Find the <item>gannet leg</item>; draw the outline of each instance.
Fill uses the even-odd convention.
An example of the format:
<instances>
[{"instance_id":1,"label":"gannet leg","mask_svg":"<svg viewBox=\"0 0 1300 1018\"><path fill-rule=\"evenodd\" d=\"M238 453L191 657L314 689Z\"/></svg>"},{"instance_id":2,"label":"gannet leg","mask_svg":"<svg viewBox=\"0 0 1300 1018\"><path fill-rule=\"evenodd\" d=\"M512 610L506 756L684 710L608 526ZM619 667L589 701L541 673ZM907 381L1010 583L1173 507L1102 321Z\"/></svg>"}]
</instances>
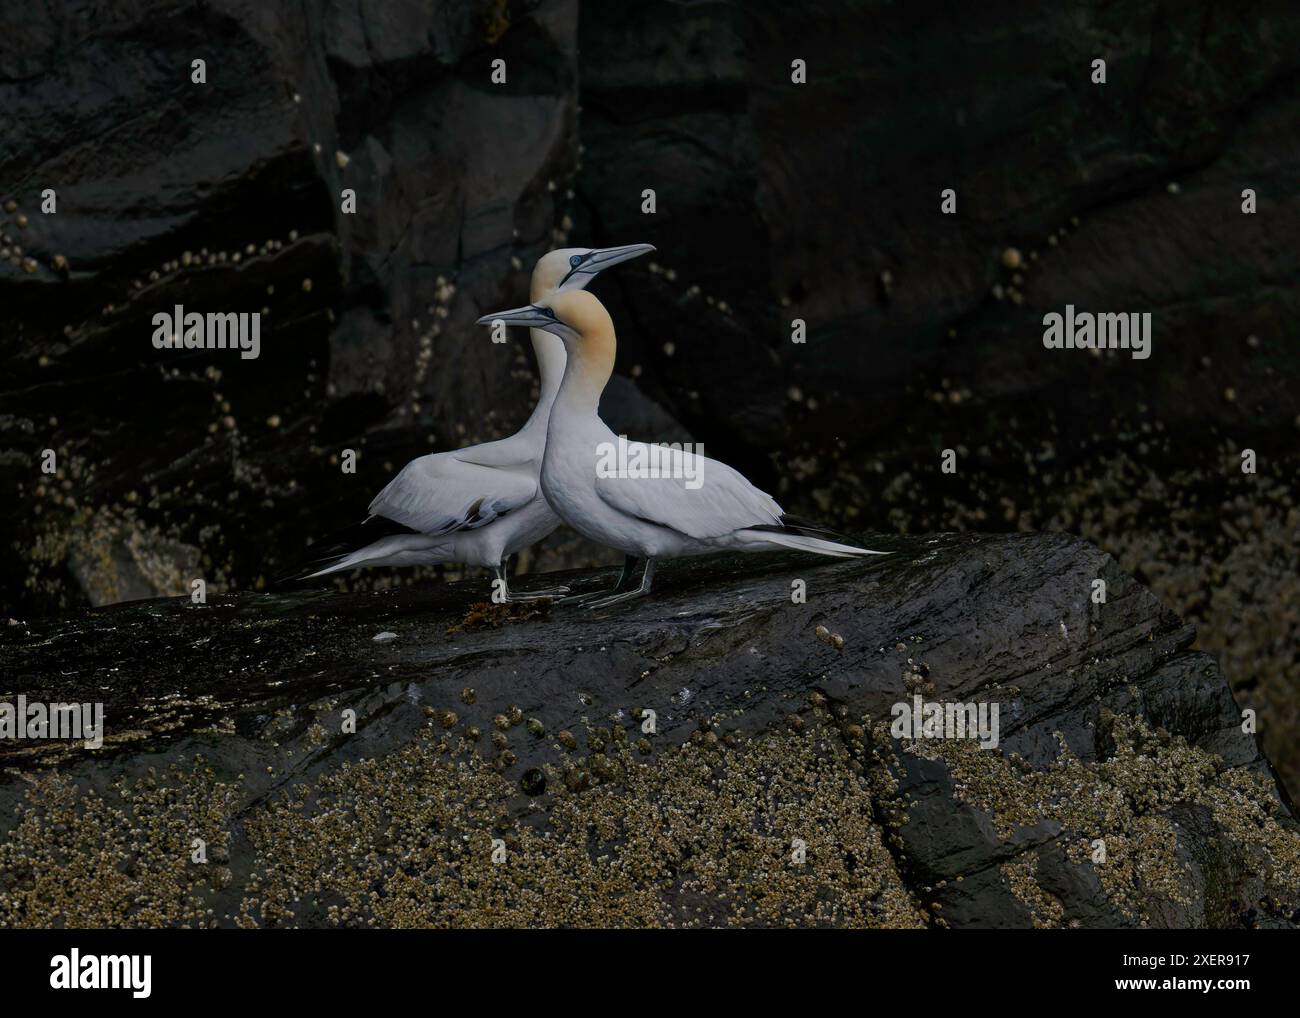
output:
<instances>
[{"instance_id":1,"label":"gannet leg","mask_svg":"<svg viewBox=\"0 0 1300 1018\"><path fill-rule=\"evenodd\" d=\"M564 604L580 604L585 603L593 599L606 597L626 591L641 560L633 555L625 555L625 560L620 577L614 588L608 590L596 591L564 598Z\"/></svg>"},{"instance_id":2,"label":"gannet leg","mask_svg":"<svg viewBox=\"0 0 1300 1018\"><path fill-rule=\"evenodd\" d=\"M654 559L647 559L640 587L636 590L620 593L591 602L584 606L589 610L598 609L646 595L650 592L654 568Z\"/></svg>"},{"instance_id":3,"label":"gannet leg","mask_svg":"<svg viewBox=\"0 0 1300 1018\"><path fill-rule=\"evenodd\" d=\"M548 589L516 594L510 592L508 585L507 566L507 561L502 559L502 562L492 570L495 578L501 581L504 594L504 603L517 603L541 600L558 600L570 589L564 586Z\"/></svg>"}]
</instances>

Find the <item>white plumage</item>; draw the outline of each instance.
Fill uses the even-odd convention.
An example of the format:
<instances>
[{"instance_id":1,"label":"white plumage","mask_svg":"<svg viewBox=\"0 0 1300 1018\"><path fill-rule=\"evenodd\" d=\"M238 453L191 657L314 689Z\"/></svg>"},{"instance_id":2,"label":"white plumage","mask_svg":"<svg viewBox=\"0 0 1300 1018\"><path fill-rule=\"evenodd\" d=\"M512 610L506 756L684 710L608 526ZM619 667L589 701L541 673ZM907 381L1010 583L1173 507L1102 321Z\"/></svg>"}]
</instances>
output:
<instances>
[{"instance_id":1,"label":"white plumage","mask_svg":"<svg viewBox=\"0 0 1300 1018\"><path fill-rule=\"evenodd\" d=\"M565 355L561 340L539 329L532 329L531 337L539 368L541 397L522 430L503 440L420 457L408 463L370 503L368 519L357 528L347 547L328 555L303 572L299 578L314 578L358 567L424 565L453 562L493 569L506 601L565 593L564 588L511 596L507 585L506 564L510 556L550 534L562 522L548 505L539 484L549 413L562 377ZM654 249L648 244L599 249L564 249L547 253L533 269L530 297L535 300L585 286L600 271Z\"/></svg>"},{"instance_id":2,"label":"white plumage","mask_svg":"<svg viewBox=\"0 0 1300 1018\"><path fill-rule=\"evenodd\" d=\"M518 434L502 442L477 446L466 450L429 455L410 462L371 502L368 513L395 521L432 539L459 530L475 530L488 525L510 512L523 509L538 496L537 474L530 469L533 460ZM493 451L493 445L504 447Z\"/></svg>"},{"instance_id":3,"label":"white plumage","mask_svg":"<svg viewBox=\"0 0 1300 1018\"><path fill-rule=\"evenodd\" d=\"M737 520L749 520L755 523L780 524L782 514L779 506L771 496L759 490L734 469L716 460L678 450L669 450L666 477L596 477L595 492L605 504L631 517L655 521L693 539L708 540L727 536L737 530ZM627 442L630 459L639 455L644 463L651 452L643 443ZM702 485L695 489L688 487L687 471L700 476ZM616 439L606 427L605 443Z\"/></svg>"}]
</instances>

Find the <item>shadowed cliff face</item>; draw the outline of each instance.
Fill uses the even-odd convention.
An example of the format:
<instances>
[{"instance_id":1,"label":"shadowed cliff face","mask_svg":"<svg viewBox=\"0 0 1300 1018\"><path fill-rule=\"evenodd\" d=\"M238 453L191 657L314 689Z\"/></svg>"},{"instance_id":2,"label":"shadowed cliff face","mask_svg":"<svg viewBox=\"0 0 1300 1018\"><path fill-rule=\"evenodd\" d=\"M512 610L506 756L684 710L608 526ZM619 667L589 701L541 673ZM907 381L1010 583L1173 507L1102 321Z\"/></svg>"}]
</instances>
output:
<instances>
[{"instance_id":1,"label":"shadowed cliff face","mask_svg":"<svg viewBox=\"0 0 1300 1018\"><path fill-rule=\"evenodd\" d=\"M1167 426L1208 422L1261 434L1292 423L1300 407L1297 365L1286 342L1296 307L1297 254L1289 240L1300 223L1300 197L1288 168L1296 165L1300 23L1285 6L1219 13L1206 4L1115 9L1098 5L951 10L935 23L933 12L875 3L802 5L677 5L642 1L615 17L581 19L584 168L578 187L582 222L613 237L645 227L677 279L616 287L624 340L637 335L674 408L692 423L726 417L741 444L824 447L837 436L855 445L895 427L940 375L975 390L987 413L1024 412L1017 396L1042 403L1034 417L1077 421L1075 440L1139 402ZM1041 316L1069 302L1084 310L1153 312L1156 359L1134 365L1127 356L1044 355ZM660 194L660 214L642 217L637 197L644 186ZM1240 211L1244 187L1266 196L1253 219ZM808 61L808 85L790 84L792 57ZM791 344L789 321L808 322L808 346ZM1089 82L1090 62L1106 57L1107 84ZM1245 338L1254 334L1266 352L1244 362ZM956 190L956 215L941 214L943 189ZM669 358L652 340L677 340ZM1222 399L1224 385L1237 386L1236 402ZM1199 370L1208 354L1220 370Z\"/></svg>"},{"instance_id":2,"label":"shadowed cliff face","mask_svg":"<svg viewBox=\"0 0 1300 1018\"><path fill-rule=\"evenodd\" d=\"M0 97L12 115L0 145L5 260L0 261L0 352L7 366L0 423L5 488L19 493L7 506L3 604L51 608L84 597L103 602L145 592L171 592L195 566L219 586L247 586L301 552L306 539L358 515L394 464L430 449L501 436L527 416L533 384L522 348L494 345L471 323L485 310L519 300L535 257L556 244L563 184L576 162L575 4L547 4L503 22L502 3L270 8L237 1L203 7L164 3L36 10L30 30L0 40ZM263 313L262 355L154 349L152 315L179 306L200 311ZM194 564L174 577L144 561L167 539L187 545ZM492 86L486 74L497 57L512 69L507 85ZM339 471L344 447L361 454L356 475ZM58 475L40 475L40 452L58 453ZM57 214L40 214L41 192L57 194ZM206 84L193 83L193 60L205 60ZM345 188L355 193L355 214L344 214Z\"/></svg>"},{"instance_id":3,"label":"shadowed cliff face","mask_svg":"<svg viewBox=\"0 0 1300 1018\"><path fill-rule=\"evenodd\" d=\"M298 558L306 543L358 518L373 495L410 456L506 435L525 419L536 387L525 343L494 345L472 323L482 312L521 302L533 260L549 247L652 241L660 251L595 281L620 330L618 372L601 410L614 428L640 438L696 438L800 513L852 530L1064 530L1093 540L1199 629L1198 648L1217 655L1243 704L1259 709L1268 752L1293 783L1300 774L1300 541L1294 493L1300 378L1296 352L1300 24L1294 5L1038 5L932 13L886 4L466 2L278 6L223 0L201 7L165 2L28 5L18 29L0 36L0 482L0 612L24 619L117 600L183 592L197 575L213 590L253 590ZM174 307L266 313L261 357L153 349L151 315ZM1043 349L1042 317L1069 304L1088 311L1152 313L1152 358ZM525 557L532 570L608 562L607 554L561 531ZM942 450L957 452L958 474L939 474ZM360 587L409 581L407 574L349 581ZM1258 214L1241 214L1242 189L1257 191ZM790 83L793 59L807 60L807 85ZM1258 475L1240 473L1245 447L1258 453ZM1107 59L1107 84L1088 81L1096 57ZM956 190L957 214L940 213L942 189ZM793 318L807 322L807 343L789 341ZM643 189L656 190L657 213L641 214ZM44 189L57 192L57 214L40 212ZM346 449L360 453L354 475L339 469ZM44 450L57 453L57 473L40 473ZM489 80L494 59L505 60L505 84ZM356 192L356 215L340 210L346 188ZM193 60L206 61L206 84L192 82Z\"/></svg>"},{"instance_id":4,"label":"shadowed cliff face","mask_svg":"<svg viewBox=\"0 0 1300 1018\"><path fill-rule=\"evenodd\" d=\"M1288 925L1300 919L1300 831L1211 657L1187 649L1192 632L1097 549L1064 536L953 537L900 541L880 564L826 564L791 555L693 560L665 568L657 594L614 610L472 604L476 589L460 584L421 591L215 596L206 604L152 600L7 628L0 637L0 675L31 699L102 700L107 724L102 750L38 741L6 744L0 794L0 923L430 924L1119 926ZM896 738L889 732L895 705L914 699L998 705L997 748L966 739ZM207 868L188 861L194 837L211 847ZM60 894L67 885L103 888L92 902ZM1092 601L1095 579L1105 580L1106 602ZM609 577L575 577L583 589ZM801 579L808 602L790 596Z\"/></svg>"}]
</instances>

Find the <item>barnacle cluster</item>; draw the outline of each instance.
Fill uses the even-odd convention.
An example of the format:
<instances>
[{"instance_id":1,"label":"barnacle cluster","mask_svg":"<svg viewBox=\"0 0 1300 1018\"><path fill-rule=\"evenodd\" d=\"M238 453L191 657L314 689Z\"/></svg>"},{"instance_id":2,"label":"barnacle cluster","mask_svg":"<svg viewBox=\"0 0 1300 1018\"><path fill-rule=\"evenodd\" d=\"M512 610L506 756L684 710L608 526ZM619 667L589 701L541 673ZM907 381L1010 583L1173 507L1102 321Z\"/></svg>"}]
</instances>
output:
<instances>
[{"instance_id":1,"label":"barnacle cluster","mask_svg":"<svg viewBox=\"0 0 1300 1018\"><path fill-rule=\"evenodd\" d=\"M1109 903L1136 924L1159 924L1162 904L1186 907L1192 894L1189 865L1180 849L1179 810L1200 809L1220 829L1223 859L1194 861L1204 872L1204 922L1233 924L1234 888L1246 882L1257 899L1292 909L1300 892L1300 837L1263 779L1128 717L1108 716L1116 749L1106 760L1083 762L1065 750L1042 771L964 740L895 743L883 725L814 693L792 715L801 722L745 736L704 723L685 743L649 751L631 743L622 727L588 729L585 752L570 731L558 732L551 757L513 776L509 749L481 747L451 710L427 709L428 723L416 736L382 756L342 761L268 796L250 796L246 778L200 757L92 787L55 772L33 776L14 817L0 822L0 925L367 926L809 926L908 927L945 924L940 884L921 888L907 878L908 801L896 779L899 754L927 754L944 761L954 780L956 801L989 817L1000 840L1047 820L1060 826L1056 843L1074 865L1093 868ZM1037 877L1042 852L1021 852L1000 866L1001 878L1039 926L1063 925L1064 909ZM545 739L514 704L497 717L498 736L519 728ZM1096 838L1106 839L1107 862L1089 861ZM270 776L291 764L272 755L264 768ZM194 860L196 838L205 845L206 861Z\"/></svg>"}]
</instances>

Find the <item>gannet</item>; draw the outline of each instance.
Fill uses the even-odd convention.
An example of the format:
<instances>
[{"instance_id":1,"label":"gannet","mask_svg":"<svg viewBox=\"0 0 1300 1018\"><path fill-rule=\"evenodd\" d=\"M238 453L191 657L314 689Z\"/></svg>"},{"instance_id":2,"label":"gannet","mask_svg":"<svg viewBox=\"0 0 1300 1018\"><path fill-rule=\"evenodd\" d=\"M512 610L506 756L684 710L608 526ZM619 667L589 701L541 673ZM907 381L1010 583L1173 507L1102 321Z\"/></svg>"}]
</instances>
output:
<instances>
[{"instance_id":1,"label":"gannet","mask_svg":"<svg viewBox=\"0 0 1300 1018\"><path fill-rule=\"evenodd\" d=\"M309 579L359 567L424 565L456 562L492 570L498 600L525 600L562 595L568 588L535 591L525 595L510 595L506 567L510 556L549 535L562 522L541 494L539 478L550 410L561 381L565 360L563 341L540 329L530 330L540 377L540 397L530 417L518 432L505 439L419 457L406 465L370 503L366 520L337 537L326 554L289 579ZM571 248L551 251L536 262L530 285L530 301L585 287L600 271L654 250L650 244L636 244L599 249Z\"/></svg>"},{"instance_id":2,"label":"gannet","mask_svg":"<svg viewBox=\"0 0 1300 1018\"><path fill-rule=\"evenodd\" d=\"M660 450L616 436L598 417L597 406L614 367L616 342L612 320L600 300L585 291L563 291L515 309L482 317L480 325L496 321L543 330L560 338L568 356L563 377L550 412L540 478L542 494L562 520L583 536L624 552L626 564L618 584L610 594L588 604L593 609L649 593L656 560L727 550L756 551L789 548L838 557L886 554L848 545L830 532L787 515L777 502L728 465L685 450ZM611 472L612 451L626 449L625 463L651 464L655 455L667 461L657 477L634 469ZM639 589L625 591L639 561L646 561Z\"/></svg>"}]
</instances>

